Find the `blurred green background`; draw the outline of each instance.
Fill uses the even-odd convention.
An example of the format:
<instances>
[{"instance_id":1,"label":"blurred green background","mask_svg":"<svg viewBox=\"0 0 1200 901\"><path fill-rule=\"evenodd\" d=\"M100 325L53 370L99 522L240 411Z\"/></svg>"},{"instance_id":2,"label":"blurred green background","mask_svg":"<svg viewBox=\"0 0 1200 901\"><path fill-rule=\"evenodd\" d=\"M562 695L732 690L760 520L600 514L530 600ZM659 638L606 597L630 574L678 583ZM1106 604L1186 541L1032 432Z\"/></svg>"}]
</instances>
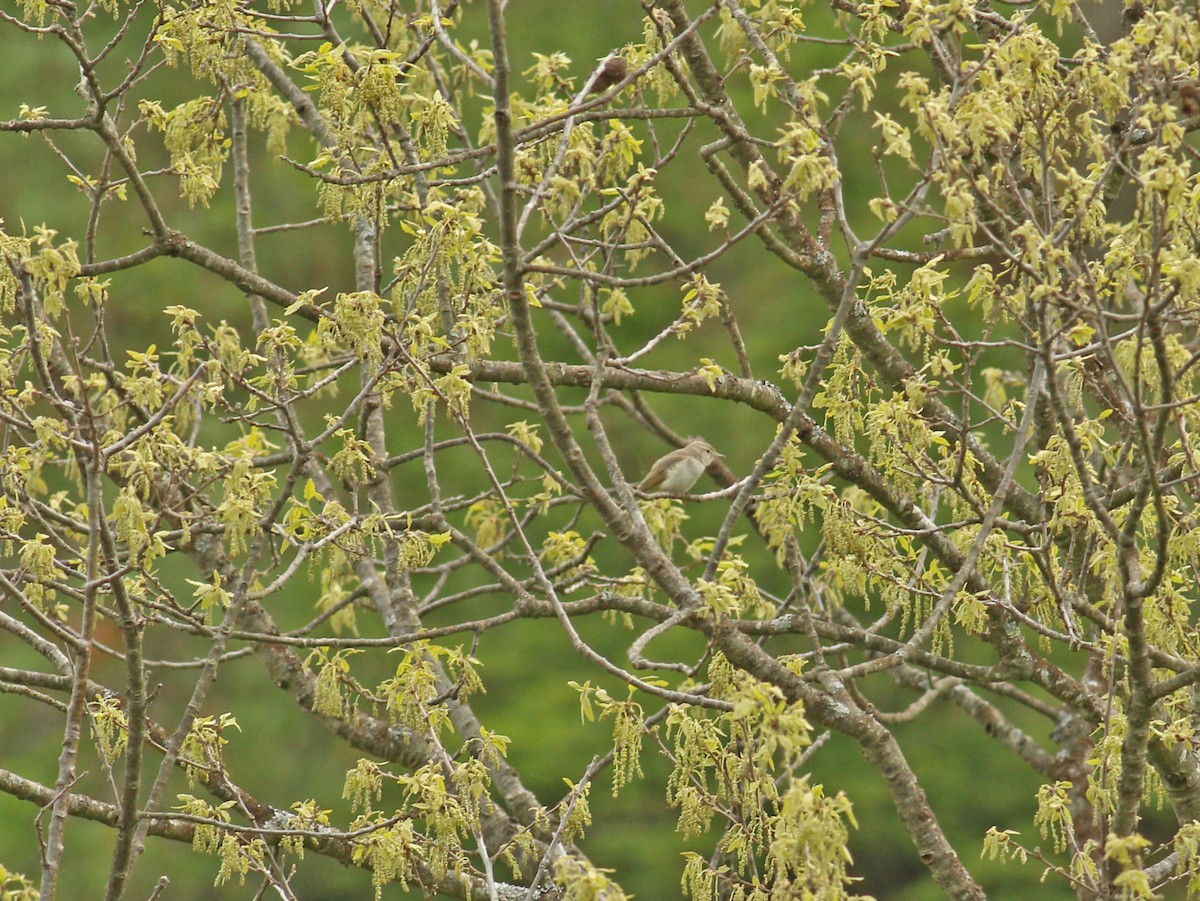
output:
<instances>
[{"instance_id":1,"label":"blurred green background","mask_svg":"<svg viewBox=\"0 0 1200 901\"><path fill-rule=\"evenodd\" d=\"M489 692L474 703L487 728L512 737L510 760L543 802L555 801L609 745L609 723L580 723L578 695L567 682L592 680L616 689L573 654L555 622L539 620L482 635L477 651ZM1060 882L1041 883L1041 866L999 865L979 858L987 827L1016 828L1029 845L1040 844L1032 824L1037 777L945 701L937 703L919 719L894 730L966 864L994 898L1070 898ZM234 778L259 797L280 806L312 797L346 823L349 805L340 799L344 775L359 756L283 700L253 657L225 664L205 712L231 711L242 725L227 749ZM668 765L648 742L642 760L646 776L613 799L607 773L591 791L594 824L581 845L598 865L611 868L626 891L645 901L678 897L682 846L663 796ZM738 315L757 376L778 381L778 355L819 342L828 311L805 281L750 239L708 268L708 279L723 284ZM850 796L859 823L851 844L861 891L880 898L916 901L941 897L898 822L884 787L851 742L835 735L812 757L813 780ZM533 65L533 53L565 52L579 85L596 59L642 36L642 9L628 0L512 0L508 7L512 59L518 71ZM249 333L246 305L236 290L182 261L165 259L113 277L109 328L117 346L171 345L162 308L177 303L195 307L210 324L225 319ZM65 236L81 235L88 208L67 179L67 170L40 138L0 134L0 216L10 234L45 223ZM52 116L80 114L76 70L59 44L0 27L0 118L16 117L20 103L48 107ZM748 472L774 432L774 424L758 414L714 399L652 397L653 408L682 434L702 434L723 452L735 473ZM261 271L295 291L326 285L334 291L351 288L350 236L343 226L327 226L320 231L323 252L315 252L308 233L263 236L258 247ZM58 714L0 694L0 766L52 785L62 733ZM128 896L146 897L161 874L171 874L168 899L252 898L256 885L212 887L218 864L176 843L151 840ZM669 210L662 231L684 258L713 247L702 213L719 195L695 160L666 168L657 184ZM306 219L317 215L315 186L288 167L271 162L255 136L255 225ZM211 209L192 209L174 196L170 179L156 180L157 196L173 226L227 256L236 257L229 170ZM74 820L69 826L62 898L101 897L113 835L105 827ZM875 186L869 113L854 113L839 145L853 223L870 228L866 202ZM0 863L35 880L39 870L35 807L0 794ZM710 323L687 342L668 340L643 365L688 370L704 355L735 371L737 364L719 324ZM305 901L370 897L368 878L309 854L298 886ZM673 321L681 296L677 286L642 291L633 299L638 312L620 330L627 349ZM100 259L136 250L145 244L136 208L110 205L97 248ZM608 424L631 479L668 448L648 441L641 430L613 415ZM307 622L318 587L299 578L288 597L274 599L271 610L285 629ZM195 671L155 668L151 681L163 683L153 712L171 721ZM621 662L631 635L618 625L597 620L579 626L600 651ZM150 93L168 106L189 96L190 78L182 68L151 81ZM690 539L716 532L724 504L690 506L684 532ZM795 69L835 64L845 49L804 43L794 53ZM871 697L883 710L903 709L915 696L877 678ZM766 588L787 592L766 553L752 539L746 545ZM479 1L467 6L459 37L485 41L486 9ZM64 152L95 164L97 150L88 135L54 135ZM394 657L356 658L355 673L364 684L387 676ZM204 652L173 637L152 640L147 655L175 658ZM82 789L109 798L94 755L84 749ZM1048 725L993 697L995 702L1049 748ZM0 635L0 657L8 666L39 665L14 639ZM502 427L514 414L477 403L473 416L478 430ZM415 465L398 476L398 491L424 496L422 471ZM138 148L144 168L167 164L157 135ZM121 685L120 665L106 657L94 676ZM821 8L805 10L814 34L832 31ZM312 149L297 132L288 150L297 160L311 159ZM403 235L395 229L386 238L385 263L403 247ZM596 560L620 573L629 561L605 551ZM549 354L574 359L543 326ZM503 599L481 600L472 617L503 608ZM701 128L686 146L691 153L712 135ZM183 592L195 572L170 573ZM465 468L463 491L484 486ZM369 614L359 613L365 634L378 634ZM105 74L114 82L122 60L114 59ZM750 106L747 86L734 81L733 88ZM413 418L401 404L389 416ZM170 793L189 790L181 777ZM708 850L704 840L685 847ZM403 895L395 885L383 897ZM412 443L421 441L413 420Z\"/></svg>"}]
</instances>

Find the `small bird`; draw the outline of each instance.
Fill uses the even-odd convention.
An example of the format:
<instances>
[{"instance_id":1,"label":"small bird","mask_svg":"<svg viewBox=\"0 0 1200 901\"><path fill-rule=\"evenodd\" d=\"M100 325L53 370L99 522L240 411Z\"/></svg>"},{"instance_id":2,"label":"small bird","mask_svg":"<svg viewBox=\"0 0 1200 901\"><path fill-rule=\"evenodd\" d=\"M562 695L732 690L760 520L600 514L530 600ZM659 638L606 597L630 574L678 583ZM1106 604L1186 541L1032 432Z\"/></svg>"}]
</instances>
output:
<instances>
[{"instance_id":1,"label":"small bird","mask_svg":"<svg viewBox=\"0 0 1200 901\"><path fill-rule=\"evenodd\" d=\"M628 73L628 62L625 58L615 55L611 55L601 60L589 90L590 94L602 93L623 80Z\"/></svg>"},{"instance_id":2,"label":"small bird","mask_svg":"<svg viewBox=\"0 0 1200 901\"><path fill-rule=\"evenodd\" d=\"M669 452L656 462L638 486L642 492L660 492L678 494L686 492L696 483L707 468L714 460L723 456L705 441L697 439L690 442L682 448Z\"/></svg>"}]
</instances>

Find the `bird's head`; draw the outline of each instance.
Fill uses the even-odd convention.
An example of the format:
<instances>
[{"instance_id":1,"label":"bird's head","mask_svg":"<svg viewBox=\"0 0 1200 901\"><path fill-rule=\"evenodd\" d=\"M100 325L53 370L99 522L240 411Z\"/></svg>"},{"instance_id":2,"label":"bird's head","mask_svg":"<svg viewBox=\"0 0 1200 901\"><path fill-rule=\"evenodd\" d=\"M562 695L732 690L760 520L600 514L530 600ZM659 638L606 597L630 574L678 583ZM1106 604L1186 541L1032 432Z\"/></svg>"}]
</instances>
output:
<instances>
[{"instance_id":1,"label":"bird's head","mask_svg":"<svg viewBox=\"0 0 1200 901\"><path fill-rule=\"evenodd\" d=\"M693 452L697 458L701 460L706 467L715 460L724 456L718 452L709 444L705 441L697 439L690 442L688 446Z\"/></svg>"}]
</instances>

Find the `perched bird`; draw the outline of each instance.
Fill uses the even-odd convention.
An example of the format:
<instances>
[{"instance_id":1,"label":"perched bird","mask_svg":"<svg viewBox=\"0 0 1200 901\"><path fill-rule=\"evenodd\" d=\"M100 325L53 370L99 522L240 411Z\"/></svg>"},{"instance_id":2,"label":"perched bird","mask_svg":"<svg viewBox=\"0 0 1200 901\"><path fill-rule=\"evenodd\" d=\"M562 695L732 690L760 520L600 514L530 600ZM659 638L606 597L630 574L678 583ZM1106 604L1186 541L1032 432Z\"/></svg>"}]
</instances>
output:
<instances>
[{"instance_id":1,"label":"perched bird","mask_svg":"<svg viewBox=\"0 0 1200 901\"><path fill-rule=\"evenodd\" d=\"M658 460L638 486L642 492L660 492L676 494L687 492L699 479L706 469L714 460L723 456L705 441L696 439L692 441L682 448L670 452Z\"/></svg>"},{"instance_id":2,"label":"perched bird","mask_svg":"<svg viewBox=\"0 0 1200 901\"><path fill-rule=\"evenodd\" d=\"M604 92L624 79L628 73L628 61L624 58L613 54L601 60L588 93L594 94Z\"/></svg>"}]
</instances>

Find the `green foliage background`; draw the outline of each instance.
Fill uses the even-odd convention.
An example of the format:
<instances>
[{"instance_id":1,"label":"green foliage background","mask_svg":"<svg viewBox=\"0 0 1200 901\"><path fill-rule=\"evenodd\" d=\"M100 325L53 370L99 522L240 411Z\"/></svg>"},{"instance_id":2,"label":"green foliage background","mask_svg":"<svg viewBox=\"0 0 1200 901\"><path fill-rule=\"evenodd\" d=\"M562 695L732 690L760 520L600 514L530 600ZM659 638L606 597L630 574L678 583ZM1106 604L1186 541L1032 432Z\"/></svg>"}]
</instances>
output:
<instances>
[{"instance_id":1,"label":"green foliage background","mask_svg":"<svg viewBox=\"0 0 1200 901\"><path fill-rule=\"evenodd\" d=\"M513 738L510 759L543 801L557 796L608 743L608 724L580 723L578 695L567 683L596 677L569 650L553 621L523 622L483 637L475 653L485 664L490 693L474 703L489 727ZM896 732L952 842L993 898L1068 897L1060 885L1040 885L1038 866L1001 865L977 859L984 832L992 824L1031 835L1036 776L992 743L960 713L945 707ZM260 665L247 658L224 665L207 712L234 711L242 727L227 749L242 783L262 797L280 801L312 796L344 816L349 807L340 797L343 777L357 757L312 721L280 704ZM662 799L666 767L648 747L643 756L646 777L611 799L607 778L593 789L594 825L583 845L596 863L615 868L625 889L645 901L678 897L679 860L674 817ZM914 859L882 785L849 740L835 736L812 757L813 780L850 795L859 823L851 844L864 892L899 901L938 898L940 893ZM533 64L533 53L565 52L579 81L597 58L640 36L641 9L625 0L513 0L509 8L513 60L519 69ZM722 258L708 274L738 297L747 346L757 369L775 371L771 337L782 328L793 330L796 344L816 343L827 314L818 297L803 298L806 286L751 241ZM164 259L114 278L114 296L135 279L140 303L123 305L117 341L171 343L162 309L172 303L196 307L210 323L224 317L244 327L250 315L238 293L181 262ZM81 233L86 208L38 137L0 139L0 214L9 228L45 224L65 235ZM0 28L0 117L15 117L20 102L57 110L75 107L72 65L54 46ZM725 453L735 472L747 471L768 439L763 424L741 408L708 406L699 417L694 398L663 398L657 409L670 421L702 434ZM162 871L177 874L167 896L172 899L250 898L253 887L211 887L216 863L180 845L154 840L136 875L132 895L145 897ZM332 232L329 257L296 254L287 235L264 237L258 252L264 274L298 287L350 285L348 232ZM14 705L0 695L0 760L30 778L53 784L59 724L56 716L13 718ZM75 820L69 827L63 898L94 898L108 869L109 829ZM226 183L209 210L191 209L164 189L158 198L183 229L226 254L234 255L232 196ZM32 876L39 870L34 808L0 794L0 864ZM314 216L315 189L307 179L274 166L276 183L256 188L257 224ZM328 862L309 863L305 901L348 898L364 889L363 878ZM700 348L670 342L659 351L655 364L686 369L708 342L718 362L733 366L718 334L700 335ZM694 207L685 218L700 223L711 198L669 174L658 183L668 205ZM663 292L661 318L644 298L632 327L650 336L674 315L679 297ZM639 473L664 449L620 432L627 474ZM588 636L600 650L621 654L627 637L614 625L610 636L592 623ZM688 535L712 534L720 509L689 509ZM184 693L191 673L156 669L164 698ZM126 237L101 235L102 255L113 255L137 249ZM486 39L478 9L471 10L458 37ZM842 160L866 179L872 167L865 121L862 158ZM2 643L0 655L8 665L32 664L11 641ZM280 616L281 627L299 626L312 615L298 596L293 617ZM681 254L702 249L685 234L669 234ZM900 709L910 698L898 690L879 701ZM1007 711L1024 728L1040 728L1015 709ZM83 769L97 769L85 750ZM188 75L178 70L181 92ZM393 886L384 897L400 897Z\"/></svg>"}]
</instances>

